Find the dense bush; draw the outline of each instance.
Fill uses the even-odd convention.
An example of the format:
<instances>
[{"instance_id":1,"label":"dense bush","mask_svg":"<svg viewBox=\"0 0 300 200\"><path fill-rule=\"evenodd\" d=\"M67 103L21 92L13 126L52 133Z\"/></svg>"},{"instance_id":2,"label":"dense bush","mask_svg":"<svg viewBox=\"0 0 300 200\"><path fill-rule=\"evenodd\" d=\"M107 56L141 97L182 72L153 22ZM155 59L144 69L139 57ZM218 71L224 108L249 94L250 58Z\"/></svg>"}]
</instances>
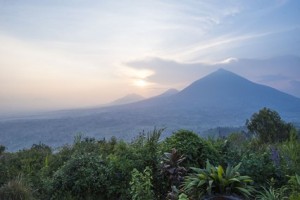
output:
<instances>
[{"instance_id":1,"label":"dense bush","mask_svg":"<svg viewBox=\"0 0 300 200\"><path fill-rule=\"evenodd\" d=\"M169 184L172 186L174 186L178 187L181 183L182 182L187 171L185 167L180 166L181 164L186 158L178 153L178 151L174 148L173 148L171 153L167 152L163 155L161 163L162 164L161 169L162 173L166 176L168 177Z\"/></svg>"},{"instance_id":2,"label":"dense bush","mask_svg":"<svg viewBox=\"0 0 300 200\"><path fill-rule=\"evenodd\" d=\"M248 150L247 144L249 143L249 139L244 132L239 132L241 133L233 133L229 135L228 136L228 137L221 140L219 138L220 147L222 148L219 148L221 152L222 156L221 160L220 160L222 164L226 166L229 165L235 165L241 162L243 156Z\"/></svg>"},{"instance_id":3,"label":"dense bush","mask_svg":"<svg viewBox=\"0 0 300 200\"><path fill-rule=\"evenodd\" d=\"M0 200L31 200L33 199L32 190L27 184L24 180L22 176L19 175L19 176L5 184L0 187Z\"/></svg>"},{"instance_id":4,"label":"dense bush","mask_svg":"<svg viewBox=\"0 0 300 200\"><path fill-rule=\"evenodd\" d=\"M52 194L59 200L61 195L62 197L66 191L72 196L77 199L100 199L105 197L106 189L107 173L107 169L106 165L101 156L94 153L77 153L72 156L59 170L54 173L52 184Z\"/></svg>"},{"instance_id":5,"label":"dense bush","mask_svg":"<svg viewBox=\"0 0 300 200\"><path fill-rule=\"evenodd\" d=\"M278 146L279 156L280 154L281 167L285 175L292 175L296 173L299 173L300 169L300 144L299 140L295 138L291 138L291 139L280 144Z\"/></svg>"},{"instance_id":6,"label":"dense bush","mask_svg":"<svg viewBox=\"0 0 300 200\"><path fill-rule=\"evenodd\" d=\"M262 141L262 137L257 137L244 132L230 134L226 137L203 138L191 131L185 130L176 131L169 137L161 141L160 137L163 129L156 129L152 132L140 134L129 143L115 138L107 139L83 138L81 134L76 136L73 144L63 146L54 150L43 144L34 145L30 148L21 150L17 152L6 152L5 147L0 145L0 199L18 199L17 194L24 199L67 199L71 200L82 199L122 199L143 198L162 200L169 199L175 200L180 199L184 200L191 199L195 195L194 191L199 192L203 191L205 195L212 194L235 194L247 196L247 191L253 190L244 180L250 181L247 176L251 177L258 192L256 196L262 199L270 197L289 198L293 200L299 199L299 183L300 159L300 143L296 130L292 128L287 136L286 132L278 138L268 135L266 141ZM246 176L241 176L230 166L235 166L242 163L237 171ZM271 116L275 117L275 121L280 118L271 111ZM207 160L212 164L209 168L206 164ZM268 130L263 126L260 130ZM229 171L235 171L228 176ZM267 183L272 179L272 185ZM17 178L22 174L22 179Z\"/></svg>"},{"instance_id":7,"label":"dense bush","mask_svg":"<svg viewBox=\"0 0 300 200\"><path fill-rule=\"evenodd\" d=\"M266 151L256 151L258 152L249 151L244 153L241 160L242 164L240 171L241 173L249 175L257 183L262 184L266 182L266 180L270 180L272 178L277 178L276 169L271 159L271 157L270 153L267 149Z\"/></svg>"},{"instance_id":8,"label":"dense bush","mask_svg":"<svg viewBox=\"0 0 300 200\"><path fill-rule=\"evenodd\" d=\"M183 154L186 158L187 159L183 162L183 166L204 166L207 159L211 161L213 163L217 163L221 156L218 151L209 140L205 140L205 139L199 137L198 135L191 131L185 130L178 130L180 131L175 132L163 142L163 147L162 147L164 152L170 152L174 147L182 156Z\"/></svg>"},{"instance_id":9,"label":"dense bush","mask_svg":"<svg viewBox=\"0 0 300 200\"><path fill-rule=\"evenodd\" d=\"M146 134L139 134L132 142L128 143L121 141L116 144L114 149L112 153L107 157L107 161L109 170L109 177L110 186L107 188L111 198L115 197L117 193L117 196L122 199L126 199L130 198L130 194L128 188L130 188L129 184L132 170L137 169L138 171L142 171L148 166L153 174L153 178L152 182L154 189L155 195L159 198L163 199L165 196L165 188L167 187L166 180L164 180L162 175L160 172L160 161L161 155L159 150L160 146L159 140L162 130L163 129L155 130Z\"/></svg>"},{"instance_id":10,"label":"dense bush","mask_svg":"<svg viewBox=\"0 0 300 200\"><path fill-rule=\"evenodd\" d=\"M12 180L16 180L19 174L23 174L23 179L30 183L31 186L35 189L35 193L37 197L41 197L40 194L45 193L45 189L42 183L43 179L42 169L44 168L47 163L48 158L53 154L50 147L43 144L35 144L29 149L25 149L15 153L5 153L1 156L0 161L0 174L1 172L0 185L1 185Z\"/></svg>"},{"instance_id":11,"label":"dense bush","mask_svg":"<svg viewBox=\"0 0 300 200\"><path fill-rule=\"evenodd\" d=\"M300 176L296 174L294 176L290 176L290 178L289 183L288 181L291 190L290 193L290 199L293 200L299 200L300 198Z\"/></svg>"},{"instance_id":12,"label":"dense bush","mask_svg":"<svg viewBox=\"0 0 300 200\"><path fill-rule=\"evenodd\" d=\"M284 187L279 188L275 188L272 186L268 187L270 188L262 187L263 190L257 193L259 194L256 197L257 200L287 200L288 198L287 192L288 188L283 186Z\"/></svg>"},{"instance_id":13,"label":"dense bush","mask_svg":"<svg viewBox=\"0 0 300 200\"><path fill-rule=\"evenodd\" d=\"M254 181L248 176L244 176L240 175L239 170L241 163L234 167L229 166L224 170L222 166L219 165L218 167L212 166L207 160L206 167L202 169L200 168L191 168L193 172L188 175L185 180L183 189L185 193L187 193L191 199L200 199L205 196L220 195L240 195L247 198L251 197L254 191L254 187L250 184Z\"/></svg>"},{"instance_id":14,"label":"dense bush","mask_svg":"<svg viewBox=\"0 0 300 200\"><path fill-rule=\"evenodd\" d=\"M130 195L131 193L132 200L153 200L154 198L154 194L152 188L153 187L152 182L152 172L148 165L142 173L135 169L131 172L130 191Z\"/></svg>"}]
</instances>

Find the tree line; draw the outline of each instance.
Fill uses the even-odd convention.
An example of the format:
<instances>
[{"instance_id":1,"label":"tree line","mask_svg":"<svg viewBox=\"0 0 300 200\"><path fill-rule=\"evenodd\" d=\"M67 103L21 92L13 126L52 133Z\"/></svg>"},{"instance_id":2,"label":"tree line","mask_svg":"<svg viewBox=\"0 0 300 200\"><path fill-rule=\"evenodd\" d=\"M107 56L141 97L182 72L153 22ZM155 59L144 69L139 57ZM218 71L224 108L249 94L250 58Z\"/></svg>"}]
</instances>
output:
<instances>
[{"instance_id":1,"label":"tree line","mask_svg":"<svg viewBox=\"0 0 300 200\"><path fill-rule=\"evenodd\" d=\"M155 129L148 133L140 133L131 142L126 142L113 137L108 140L85 137L78 135L74 138L73 144L54 149L44 144L34 144L31 148L21 150L17 152L6 152L4 146L0 146L0 200L36 199L67 200L73 200L88 199L92 200L117 199L150 200L156 199L187 200L222 198L229 199L300 199L300 178L299 174L300 166L300 144L297 130L293 125L282 120L277 112L268 108L264 108L254 114L245 122L249 132L236 132L224 137L208 137L204 138L189 130L178 130L168 137L162 140L161 135L164 129Z\"/></svg>"}]
</instances>

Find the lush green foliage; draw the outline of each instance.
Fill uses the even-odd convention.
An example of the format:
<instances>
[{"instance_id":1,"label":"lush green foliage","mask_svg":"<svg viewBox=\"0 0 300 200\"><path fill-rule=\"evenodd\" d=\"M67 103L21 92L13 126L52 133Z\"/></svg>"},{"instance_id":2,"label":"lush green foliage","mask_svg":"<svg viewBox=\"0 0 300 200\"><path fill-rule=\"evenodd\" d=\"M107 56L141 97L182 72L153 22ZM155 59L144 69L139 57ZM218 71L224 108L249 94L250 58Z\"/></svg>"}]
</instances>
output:
<instances>
[{"instance_id":1,"label":"lush green foliage","mask_svg":"<svg viewBox=\"0 0 300 200\"><path fill-rule=\"evenodd\" d=\"M43 179L43 169L47 163L48 158L52 153L51 148L43 144L37 144L39 145L34 145L29 149L22 150L16 153L3 153L0 160L0 170L1 176L0 181L0 185L7 183L11 180L13 180L21 174L23 174L23 179L26 179L35 190L35 194L45 193L44 183L42 185ZM37 197L42 198L38 194Z\"/></svg>"},{"instance_id":2,"label":"lush green foliage","mask_svg":"<svg viewBox=\"0 0 300 200\"><path fill-rule=\"evenodd\" d=\"M217 163L221 156L217 150L218 149L215 149L210 141L199 137L197 134L191 131L185 130L180 130L176 132L170 137L164 140L162 148L164 152L167 152L174 148L180 153L178 154L184 155L186 158L184 162L183 161L183 166L204 166L207 159L211 161L213 163Z\"/></svg>"},{"instance_id":3,"label":"lush green foliage","mask_svg":"<svg viewBox=\"0 0 300 200\"><path fill-rule=\"evenodd\" d=\"M153 187L152 182L152 174L151 169L147 166L143 172L144 173L139 172L137 169L133 169L132 174L131 172L132 176L130 183L131 188L130 193L132 196L132 200L153 200L154 198L154 194L152 188Z\"/></svg>"},{"instance_id":4,"label":"lush green foliage","mask_svg":"<svg viewBox=\"0 0 300 200\"><path fill-rule=\"evenodd\" d=\"M82 199L86 199L90 198L98 199L104 195L106 188L107 172L107 168L101 156L94 153L85 153L81 154L77 153L72 156L59 170L55 172L53 176L52 187L52 193L59 199L61 195L64 191L68 191L72 196L81 198Z\"/></svg>"},{"instance_id":5,"label":"lush green foliage","mask_svg":"<svg viewBox=\"0 0 300 200\"><path fill-rule=\"evenodd\" d=\"M207 160L206 167L202 169L200 168L191 168L193 172L187 176L184 182L184 188L183 186L184 191L188 194L194 199L200 199L206 195L221 194L234 194L241 195L248 198L254 191L253 185L249 185L254 181L248 176L241 176L239 172L238 173L241 163L234 167L228 166L225 171L222 166L219 165L218 167L212 166Z\"/></svg>"},{"instance_id":6,"label":"lush green foliage","mask_svg":"<svg viewBox=\"0 0 300 200\"><path fill-rule=\"evenodd\" d=\"M271 142L271 143L279 141L283 141L288 139L290 135L290 132L295 128L289 123L285 123L277 112L267 108L262 108L258 113L254 113L250 119L251 120L247 120L246 124L248 129L259 137L260 141L266 143Z\"/></svg>"},{"instance_id":7,"label":"lush green foliage","mask_svg":"<svg viewBox=\"0 0 300 200\"><path fill-rule=\"evenodd\" d=\"M271 156L269 150L265 149L265 150L252 151L248 151L244 152L242 157L240 161L243 163L240 170L241 173L246 174L252 177L255 182L258 183L263 184L266 180L270 180L272 178L277 178L278 174L276 174L276 169L274 164L272 161Z\"/></svg>"},{"instance_id":8,"label":"lush green foliage","mask_svg":"<svg viewBox=\"0 0 300 200\"><path fill-rule=\"evenodd\" d=\"M259 199L286 198L293 200L299 200L300 192L300 179L298 175L300 170L300 143L296 130L290 125L282 121L277 113L268 109L263 109L263 116L258 114L253 116L247 125L257 123L256 129L249 128L259 137L252 137L252 134L245 132L234 133L226 137L212 138L204 138L191 131L185 130L176 131L167 139L159 140L163 129L156 129L152 132L140 134L129 143L115 138L97 140L93 138L85 138L81 135L76 135L73 145L66 145L53 150L44 144L37 144L28 149L24 149L17 152L6 152L5 147L0 145L0 199L43 199L47 200L64 199L68 200L87 199L153 199L190 200L203 195L233 194L246 197L250 195ZM252 184L258 192L254 194ZM273 180L272 185L266 182Z\"/></svg>"},{"instance_id":9,"label":"lush green foliage","mask_svg":"<svg viewBox=\"0 0 300 200\"><path fill-rule=\"evenodd\" d=\"M278 145L279 154L280 154L281 167L285 174L288 175L292 175L296 173L299 173L300 169L300 142L295 138L291 137L289 140L282 143Z\"/></svg>"},{"instance_id":10,"label":"lush green foliage","mask_svg":"<svg viewBox=\"0 0 300 200\"><path fill-rule=\"evenodd\" d=\"M32 200L33 198L32 191L30 187L26 184L22 176L19 176L5 184L0 187L0 200Z\"/></svg>"},{"instance_id":11,"label":"lush green foliage","mask_svg":"<svg viewBox=\"0 0 300 200\"><path fill-rule=\"evenodd\" d=\"M271 186L268 188L262 187L263 191L259 192L258 196L257 194L257 199L260 200L286 200L288 199L287 192L288 187L284 187L278 188L276 189Z\"/></svg>"},{"instance_id":12,"label":"lush green foliage","mask_svg":"<svg viewBox=\"0 0 300 200\"><path fill-rule=\"evenodd\" d=\"M292 200L299 200L300 198L300 176L296 174L293 176L291 176L289 181L288 182L291 189L291 193L290 198Z\"/></svg>"},{"instance_id":13,"label":"lush green foliage","mask_svg":"<svg viewBox=\"0 0 300 200\"><path fill-rule=\"evenodd\" d=\"M186 194L182 193L181 195L180 193L178 200L188 200L188 196Z\"/></svg>"}]
</instances>

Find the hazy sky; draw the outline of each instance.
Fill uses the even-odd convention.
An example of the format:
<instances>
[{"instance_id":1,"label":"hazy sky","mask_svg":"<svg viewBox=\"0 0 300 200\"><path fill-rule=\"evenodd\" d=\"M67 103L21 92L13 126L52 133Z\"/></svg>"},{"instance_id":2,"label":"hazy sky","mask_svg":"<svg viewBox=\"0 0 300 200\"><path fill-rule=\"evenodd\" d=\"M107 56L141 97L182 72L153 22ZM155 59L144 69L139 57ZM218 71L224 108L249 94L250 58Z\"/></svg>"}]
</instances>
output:
<instances>
[{"instance_id":1,"label":"hazy sky","mask_svg":"<svg viewBox=\"0 0 300 200\"><path fill-rule=\"evenodd\" d=\"M231 0L187 0L148 0L109 0L105 1L89 0L0 0L0 113L34 110L55 109L90 106L105 103L130 93L137 93L146 97L158 94L170 88L181 89L188 84L212 71L219 66L226 68L226 64L241 63L258 60L259 66L251 70L251 66L240 68L236 65L232 67L234 71L252 80L270 85L295 95L300 86L299 74L294 76L300 63L298 57L289 57L285 55L300 56L300 0L253 0L249 1ZM272 66L278 56L282 60L292 59L292 71L283 75L282 70L286 66L278 66L281 70L273 71ZM261 60L273 58L266 68Z\"/></svg>"}]
</instances>

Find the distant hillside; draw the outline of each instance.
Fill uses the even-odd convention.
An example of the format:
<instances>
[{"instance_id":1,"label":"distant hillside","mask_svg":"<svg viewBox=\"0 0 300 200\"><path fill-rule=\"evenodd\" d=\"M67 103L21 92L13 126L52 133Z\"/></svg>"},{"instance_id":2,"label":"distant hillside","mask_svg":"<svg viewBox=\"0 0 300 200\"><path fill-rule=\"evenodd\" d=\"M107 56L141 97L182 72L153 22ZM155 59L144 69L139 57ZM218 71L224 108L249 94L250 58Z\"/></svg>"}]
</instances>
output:
<instances>
[{"instance_id":1,"label":"distant hillside","mask_svg":"<svg viewBox=\"0 0 300 200\"><path fill-rule=\"evenodd\" d=\"M132 103L146 99L142 96L137 94L132 93L134 94L129 94L112 102L108 105L120 105L125 104Z\"/></svg>"},{"instance_id":2,"label":"distant hillside","mask_svg":"<svg viewBox=\"0 0 300 200\"><path fill-rule=\"evenodd\" d=\"M220 69L212 73L205 77L194 82L180 92L174 91L168 95L165 94L133 103L102 108L81 110L75 110L71 112L67 112L64 116L48 118L44 116L35 119L9 120L0 122L0 131L1 137L0 143L6 145L10 150L14 150L40 142L56 146L73 141L73 135L79 132L85 133L88 136L94 136L99 138L115 136L128 140L138 132L145 130L150 130L155 127L167 127L164 137L173 131L179 129L189 129L202 134L206 130L217 127L236 127L244 125L246 119L263 107L268 107L279 112L282 117L287 121L300 123L300 99L266 86L255 83L224 69Z\"/></svg>"},{"instance_id":3,"label":"distant hillside","mask_svg":"<svg viewBox=\"0 0 300 200\"><path fill-rule=\"evenodd\" d=\"M172 88L166 91L160 95L158 96L163 97L168 97L172 95L174 95L180 92L176 89Z\"/></svg>"}]
</instances>

